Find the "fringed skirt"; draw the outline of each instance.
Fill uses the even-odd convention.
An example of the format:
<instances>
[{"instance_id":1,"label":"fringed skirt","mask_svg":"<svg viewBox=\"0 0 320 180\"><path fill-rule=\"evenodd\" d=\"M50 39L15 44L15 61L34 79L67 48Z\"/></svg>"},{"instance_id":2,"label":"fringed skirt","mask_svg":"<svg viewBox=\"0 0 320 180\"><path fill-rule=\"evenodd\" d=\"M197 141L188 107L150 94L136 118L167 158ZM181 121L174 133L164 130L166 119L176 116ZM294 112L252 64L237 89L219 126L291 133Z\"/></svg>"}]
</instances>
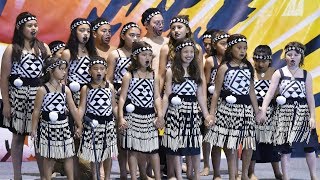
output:
<instances>
[{"instance_id":1,"label":"fringed skirt","mask_svg":"<svg viewBox=\"0 0 320 180\"><path fill-rule=\"evenodd\" d=\"M174 154L183 156L184 155L196 155L200 154L200 144L201 146L200 138L201 134L200 129L201 122L203 117L201 112L197 101L195 96L179 96L181 99L181 105L174 105L170 103L165 117L166 124L165 128L165 132L162 141L162 145L168 149L167 154ZM169 101L171 101L171 95Z\"/></svg>"},{"instance_id":2,"label":"fringed skirt","mask_svg":"<svg viewBox=\"0 0 320 180\"><path fill-rule=\"evenodd\" d=\"M282 105L277 105L274 114L273 119L275 122L275 128L276 126L273 143L276 145L288 144L290 145L293 143L304 143L306 147L310 146L310 147L314 146L314 142L309 144L310 137L312 133L310 132L312 131L309 126L309 122L310 116L309 108L307 102L305 98L286 98L286 104ZM315 138L310 138L313 139Z\"/></svg>"},{"instance_id":3,"label":"fringed skirt","mask_svg":"<svg viewBox=\"0 0 320 180\"><path fill-rule=\"evenodd\" d=\"M260 124L257 124L256 127L256 139L258 143L263 143L272 144L273 140L273 134L275 131L275 126L274 122L272 118L275 104L274 105L273 101L267 109L267 114L266 112L267 117L266 121ZM262 103L263 102L259 102L259 106L261 107Z\"/></svg>"},{"instance_id":4,"label":"fringed skirt","mask_svg":"<svg viewBox=\"0 0 320 180\"><path fill-rule=\"evenodd\" d=\"M31 128L32 120L32 114L34 107L34 102L36 95L37 91L39 87L23 86L17 88L13 86L9 85L9 99L11 106L11 119L4 118L3 122L3 126L8 128L10 131L16 134L25 135L29 135L31 132L32 126Z\"/></svg>"},{"instance_id":5,"label":"fringed skirt","mask_svg":"<svg viewBox=\"0 0 320 180\"><path fill-rule=\"evenodd\" d=\"M229 149L238 149L241 143L244 148L251 149L255 150L256 146L255 137L255 120L253 108L251 102L249 95L245 96L240 96L232 95L237 98L237 102L233 104L227 102L225 99L228 95L226 92L221 91L221 94L219 98L217 107L216 116L216 123L209 131L205 136L204 141L208 142L214 146L217 146L222 148L225 147Z\"/></svg>"},{"instance_id":6,"label":"fringed skirt","mask_svg":"<svg viewBox=\"0 0 320 180\"><path fill-rule=\"evenodd\" d=\"M147 153L154 153L158 151L159 147L158 131L154 124L155 118L156 120L154 108L142 108L136 106L134 111L130 113L125 113L124 119L128 122L128 128L120 136L120 141L121 145L119 146L125 149L130 150ZM124 108L124 112L126 112L125 107Z\"/></svg>"},{"instance_id":7,"label":"fringed skirt","mask_svg":"<svg viewBox=\"0 0 320 180\"><path fill-rule=\"evenodd\" d=\"M41 120L39 126L40 126L38 131L37 140L37 151L42 157L56 159L63 159L71 157L75 155L75 150L73 137L72 137L69 125L69 121L67 117L66 119L62 120L58 120L54 122L49 121L42 119Z\"/></svg>"},{"instance_id":8,"label":"fringed skirt","mask_svg":"<svg viewBox=\"0 0 320 180\"><path fill-rule=\"evenodd\" d=\"M118 152L117 145L117 140L115 126L115 122L113 116L114 115L106 116L96 116L91 114L87 114L87 116L93 120L97 120L99 123L94 129L94 140L96 151L97 158L96 162L102 162L108 158L116 157ZM94 150L93 145L92 139L93 131L90 126L84 124L83 134L82 137L80 147L78 152L78 156L83 159L90 162L95 162Z\"/></svg>"}]
</instances>

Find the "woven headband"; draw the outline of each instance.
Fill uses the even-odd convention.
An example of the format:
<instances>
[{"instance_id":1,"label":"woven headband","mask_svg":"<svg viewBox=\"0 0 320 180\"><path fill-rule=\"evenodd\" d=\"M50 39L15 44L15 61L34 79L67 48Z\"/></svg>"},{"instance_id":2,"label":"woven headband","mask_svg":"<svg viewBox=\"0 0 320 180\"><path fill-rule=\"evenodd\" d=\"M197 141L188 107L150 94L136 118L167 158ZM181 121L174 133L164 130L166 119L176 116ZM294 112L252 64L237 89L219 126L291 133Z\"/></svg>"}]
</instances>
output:
<instances>
[{"instance_id":1,"label":"woven headband","mask_svg":"<svg viewBox=\"0 0 320 180\"><path fill-rule=\"evenodd\" d=\"M46 72L48 72L53 69L63 64L67 64L68 63L64 60L59 60L49 66L48 68L47 66Z\"/></svg>"},{"instance_id":2,"label":"woven headband","mask_svg":"<svg viewBox=\"0 0 320 180\"><path fill-rule=\"evenodd\" d=\"M206 39L207 38L211 39L212 35L211 37L211 34L204 34L202 38L202 40Z\"/></svg>"},{"instance_id":3,"label":"woven headband","mask_svg":"<svg viewBox=\"0 0 320 180\"><path fill-rule=\"evenodd\" d=\"M86 20L81 20L74 22L71 26L71 30L75 29L76 28L81 25L85 24L89 24L87 25L91 26L90 22Z\"/></svg>"},{"instance_id":4,"label":"woven headband","mask_svg":"<svg viewBox=\"0 0 320 180\"><path fill-rule=\"evenodd\" d=\"M141 28L135 23L130 23L132 24L128 24L124 26L121 32L122 35L124 35L130 28L135 27L139 29Z\"/></svg>"},{"instance_id":5,"label":"woven headband","mask_svg":"<svg viewBox=\"0 0 320 180\"><path fill-rule=\"evenodd\" d=\"M150 47L141 47L133 51L132 55L137 55L142 52L145 51L151 51L152 53L152 48Z\"/></svg>"},{"instance_id":6,"label":"woven headband","mask_svg":"<svg viewBox=\"0 0 320 180\"><path fill-rule=\"evenodd\" d=\"M181 44L180 44L176 47L175 52L177 52L184 48L184 47L189 46L195 47L195 44L192 42L185 42Z\"/></svg>"},{"instance_id":7,"label":"woven headband","mask_svg":"<svg viewBox=\"0 0 320 180\"><path fill-rule=\"evenodd\" d=\"M93 26L92 30L94 31L98 30L100 26L105 25L105 24L109 25L111 24L107 21L102 21Z\"/></svg>"},{"instance_id":8,"label":"woven headband","mask_svg":"<svg viewBox=\"0 0 320 180\"><path fill-rule=\"evenodd\" d=\"M16 25L18 29L21 25L22 25L29 21L34 20L38 21L36 20L38 19L34 16L28 16L18 21Z\"/></svg>"},{"instance_id":9,"label":"woven headband","mask_svg":"<svg viewBox=\"0 0 320 180\"><path fill-rule=\"evenodd\" d=\"M241 42L247 42L246 38L238 38L233 40L229 42L228 41L227 47L229 47L233 46L233 45L238 43Z\"/></svg>"},{"instance_id":10,"label":"woven headband","mask_svg":"<svg viewBox=\"0 0 320 180\"><path fill-rule=\"evenodd\" d=\"M189 22L185 19L176 17L174 18L170 21L170 26L174 23L179 22L185 24L187 26L189 26Z\"/></svg>"},{"instance_id":11,"label":"woven headband","mask_svg":"<svg viewBox=\"0 0 320 180\"><path fill-rule=\"evenodd\" d=\"M107 67L106 61L98 59L96 60L94 60L90 62L89 66L91 67L96 64L101 64L106 67Z\"/></svg>"},{"instance_id":12,"label":"woven headband","mask_svg":"<svg viewBox=\"0 0 320 180\"><path fill-rule=\"evenodd\" d=\"M285 53L289 52L287 51L295 50L299 52L300 54L304 54L304 50L301 48L293 46L290 46L285 49Z\"/></svg>"},{"instance_id":13,"label":"woven headband","mask_svg":"<svg viewBox=\"0 0 320 180\"><path fill-rule=\"evenodd\" d=\"M145 19L144 23L148 23L151 19L153 17L156 15L161 14L161 12L159 11L155 11L157 12L154 12L148 15L149 16Z\"/></svg>"},{"instance_id":14,"label":"woven headband","mask_svg":"<svg viewBox=\"0 0 320 180\"><path fill-rule=\"evenodd\" d=\"M260 55L254 54L253 57L253 59L260 60L271 60L272 59L271 55Z\"/></svg>"},{"instance_id":15,"label":"woven headband","mask_svg":"<svg viewBox=\"0 0 320 180\"><path fill-rule=\"evenodd\" d=\"M213 38L212 42L213 41L212 43L215 43L222 39L230 37L230 35L228 34L223 34L219 35L214 38Z\"/></svg>"},{"instance_id":16,"label":"woven headband","mask_svg":"<svg viewBox=\"0 0 320 180\"><path fill-rule=\"evenodd\" d=\"M51 54L53 54L60 50L62 48L66 46L66 44L64 43L62 43L57 45L49 51L51 51Z\"/></svg>"}]
</instances>

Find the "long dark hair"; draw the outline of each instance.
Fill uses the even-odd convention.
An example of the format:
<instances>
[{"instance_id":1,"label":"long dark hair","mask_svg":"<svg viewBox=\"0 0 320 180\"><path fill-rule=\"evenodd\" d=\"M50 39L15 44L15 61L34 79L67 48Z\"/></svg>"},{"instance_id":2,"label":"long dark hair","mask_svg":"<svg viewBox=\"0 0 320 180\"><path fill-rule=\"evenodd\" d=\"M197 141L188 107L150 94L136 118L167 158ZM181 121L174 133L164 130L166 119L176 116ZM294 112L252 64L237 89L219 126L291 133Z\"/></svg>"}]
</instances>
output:
<instances>
[{"instance_id":1,"label":"long dark hair","mask_svg":"<svg viewBox=\"0 0 320 180\"><path fill-rule=\"evenodd\" d=\"M199 52L197 48L196 47L195 43L192 39L188 38L184 39L177 42L177 45L184 43L190 42L194 44L193 49L194 47L194 57L189 66L187 70L189 75L190 75L191 79L195 80L196 83L199 84L202 82L200 72L200 68L198 65L197 59L198 57ZM171 66L172 72L173 82L177 83L181 83L185 81L185 77L184 76L185 72L183 67L182 66L181 51L182 49L179 50L179 51L175 53L174 59Z\"/></svg>"},{"instance_id":2,"label":"long dark hair","mask_svg":"<svg viewBox=\"0 0 320 180\"><path fill-rule=\"evenodd\" d=\"M211 38L211 54L212 56L216 56L217 54L217 50L213 47L214 43L216 45L221 39L215 42L213 42L214 38L215 38L220 35L227 34L225 31L219 30L214 30L216 31L212 31Z\"/></svg>"},{"instance_id":3,"label":"long dark hair","mask_svg":"<svg viewBox=\"0 0 320 180\"><path fill-rule=\"evenodd\" d=\"M14 33L12 41L13 48L12 55L12 61L17 62L19 62L21 57L22 51L25 46L24 41L24 37L23 30L25 26L26 23L24 23L18 27L17 28L17 23L21 20L27 17L37 17L29 12L22 12L17 16L15 24ZM41 56L43 59L47 57L49 55L48 54L43 42L40 41L36 38L34 38L30 43L31 48L33 48L37 57Z\"/></svg>"},{"instance_id":4,"label":"long dark hair","mask_svg":"<svg viewBox=\"0 0 320 180\"><path fill-rule=\"evenodd\" d=\"M124 29L125 28L128 26L133 25L137 25L137 24L133 22L130 22L124 25L123 26L120 32L120 38L119 36L120 40L118 47L118 48L122 48L125 44L125 42L121 37L122 32ZM125 31L124 34L125 35L128 31L130 29L134 27L131 27ZM135 27L138 28L140 31L141 34L141 29L139 27Z\"/></svg>"},{"instance_id":5,"label":"long dark hair","mask_svg":"<svg viewBox=\"0 0 320 180\"><path fill-rule=\"evenodd\" d=\"M131 55L131 65L128 67L128 71L137 71L141 66L140 61L139 63L138 55L135 56ZM151 48L153 47L149 44L143 41L138 41L140 42L133 42L132 47L132 52L133 52L138 49L143 47L147 47ZM153 70L149 65L147 68L147 71L152 72Z\"/></svg>"},{"instance_id":6,"label":"long dark hair","mask_svg":"<svg viewBox=\"0 0 320 180\"><path fill-rule=\"evenodd\" d=\"M224 57L223 57L221 65L229 62L233 60L232 49L232 48L234 45L234 44L232 45L227 47L227 49L226 49ZM251 78L253 81L254 77L254 69L252 65L247 59L247 53L246 55L242 60L242 62L246 64L248 67L250 71L251 75ZM227 40L228 45L231 41L233 41L237 39L243 38L247 39L246 38L244 35L240 34L232 34L234 35L230 35L230 36Z\"/></svg>"},{"instance_id":7,"label":"long dark hair","mask_svg":"<svg viewBox=\"0 0 320 180\"><path fill-rule=\"evenodd\" d=\"M46 71L48 67L58 61L64 61L60 58L58 57L54 57L50 56L52 57L47 57L44 61L44 65L42 70L43 74L43 76L41 78L41 83L42 85L46 83L50 80L51 76L50 78L50 72L48 71ZM66 62L67 63L66 65L68 68L68 63ZM57 67L60 67L62 66L62 64L59 66Z\"/></svg>"},{"instance_id":8,"label":"long dark hair","mask_svg":"<svg viewBox=\"0 0 320 180\"><path fill-rule=\"evenodd\" d=\"M80 42L77 37L77 29L79 27L76 27L76 28L72 29L68 40L66 45L66 49L69 49L71 57L71 60L75 60L77 59L79 42ZM89 56L93 56L97 55L96 48L95 49L94 41L91 28L90 26L90 36L88 41L85 45L86 49L87 48ZM83 18L77 18L72 21L71 25L78 21L87 21L87 19Z\"/></svg>"}]
</instances>

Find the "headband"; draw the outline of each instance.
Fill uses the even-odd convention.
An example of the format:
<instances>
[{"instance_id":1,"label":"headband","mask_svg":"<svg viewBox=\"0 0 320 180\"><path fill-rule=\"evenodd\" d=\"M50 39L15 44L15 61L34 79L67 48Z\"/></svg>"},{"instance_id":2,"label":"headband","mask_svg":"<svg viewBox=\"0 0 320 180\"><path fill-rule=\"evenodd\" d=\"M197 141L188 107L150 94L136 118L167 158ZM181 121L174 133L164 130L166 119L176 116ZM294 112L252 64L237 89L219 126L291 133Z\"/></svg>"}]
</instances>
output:
<instances>
[{"instance_id":1,"label":"headband","mask_svg":"<svg viewBox=\"0 0 320 180\"><path fill-rule=\"evenodd\" d=\"M92 30L94 31L98 30L100 26L105 25L105 24L109 25L111 24L107 21L102 21L93 26Z\"/></svg>"},{"instance_id":2,"label":"headband","mask_svg":"<svg viewBox=\"0 0 320 180\"><path fill-rule=\"evenodd\" d=\"M215 43L220 40L226 38L230 37L230 35L228 34L222 34L220 35L219 35L214 38L213 37L213 41L212 39L213 43Z\"/></svg>"},{"instance_id":3,"label":"headband","mask_svg":"<svg viewBox=\"0 0 320 180\"><path fill-rule=\"evenodd\" d=\"M211 34L204 34L202 38L202 40L206 39L207 38L211 39L212 35L211 37Z\"/></svg>"},{"instance_id":4,"label":"headband","mask_svg":"<svg viewBox=\"0 0 320 180\"><path fill-rule=\"evenodd\" d=\"M87 25L91 26L90 22L87 20L79 20L75 22L71 25L71 30L75 29L76 28L81 25L85 24L89 24Z\"/></svg>"},{"instance_id":5,"label":"headband","mask_svg":"<svg viewBox=\"0 0 320 180\"><path fill-rule=\"evenodd\" d=\"M61 64L66 64L68 63L64 60L59 60L55 62L46 68L46 72L48 72L53 69L57 67L58 66L63 65Z\"/></svg>"},{"instance_id":6,"label":"headband","mask_svg":"<svg viewBox=\"0 0 320 180\"><path fill-rule=\"evenodd\" d=\"M298 51L300 54L304 54L304 50L301 48L293 46L290 46L285 49L285 54L289 51L294 50Z\"/></svg>"},{"instance_id":7,"label":"headband","mask_svg":"<svg viewBox=\"0 0 320 180\"><path fill-rule=\"evenodd\" d=\"M121 32L122 36L123 35L127 32L125 31L128 31L130 28L135 27L139 29L141 28L135 23L129 23L131 24L126 24L123 28Z\"/></svg>"},{"instance_id":8,"label":"headband","mask_svg":"<svg viewBox=\"0 0 320 180\"><path fill-rule=\"evenodd\" d=\"M170 26L174 23L179 22L185 24L187 26L189 26L189 24L188 20L181 18L176 17L174 18L170 21Z\"/></svg>"},{"instance_id":9,"label":"headband","mask_svg":"<svg viewBox=\"0 0 320 180\"><path fill-rule=\"evenodd\" d=\"M187 41L189 42L185 42L181 44L180 44L176 47L175 52L177 52L184 48L184 47L189 46L195 47L195 44L193 42Z\"/></svg>"},{"instance_id":10,"label":"headband","mask_svg":"<svg viewBox=\"0 0 320 180\"><path fill-rule=\"evenodd\" d=\"M66 46L66 44L65 43L61 43L55 46L50 50L51 52L51 54L53 54L60 50L62 48Z\"/></svg>"},{"instance_id":11,"label":"headband","mask_svg":"<svg viewBox=\"0 0 320 180\"><path fill-rule=\"evenodd\" d=\"M38 21L36 20L38 19L34 16L30 16L30 15L18 21L16 25L18 29L21 25L22 25L29 21L34 20Z\"/></svg>"},{"instance_id":12,"label":"headband","mask_svg":"<svg viewBox=\"0 0 320 180\"><path fill-rule=\"evenodd\" d=\"M89 65L89 67L91 67L96 64L101 64L106 67L107 67L106 61L104 60L96 59L92 61L91 61Z\"/></svg>"},{"instance_id":13,"label":"headband","mask_svg":"<svg viewBox=\"0 0 320 180\"><path fill-rule=\"evenodd\" d=\"M132 55L137 55L142 52L145 51L151 51L152 53L152 48L150 47L141 47L133 51Z\"/></svg>"},{"instance_id":14,"label":"headband","mask_svg":"<svg viewBox=\"0 0 320 180\"><path fill-rule=\"evenodd\" d=\"M238 43L241 42L247 42L246 38L238 38L233 40L229 42L228 41L227 47L229 47L233 46L233 45Z\"/></svg>"},{"instance_id":15,"label":"headband","mask_svg":"<svg viewBox=\"0 0 320 180\"><path fill-rule=\"evenodd\" d=\"M153 17L156 15L161 14L161 12L159 11L155 11L157 12L154 12L148 15L144 22L144 23L148 23L151 19Z\"/></svg>"},{"instance_id":16,"label":"headband","mask_svg":"<svg viewBox=\"0 0 320 180\"><path fill-rule=\"evenodd\" d=\"M254 54L253 57L253 59L260 60L271 60L272 59L271 55L260 55Z\"/></svg>"}]
</instances>

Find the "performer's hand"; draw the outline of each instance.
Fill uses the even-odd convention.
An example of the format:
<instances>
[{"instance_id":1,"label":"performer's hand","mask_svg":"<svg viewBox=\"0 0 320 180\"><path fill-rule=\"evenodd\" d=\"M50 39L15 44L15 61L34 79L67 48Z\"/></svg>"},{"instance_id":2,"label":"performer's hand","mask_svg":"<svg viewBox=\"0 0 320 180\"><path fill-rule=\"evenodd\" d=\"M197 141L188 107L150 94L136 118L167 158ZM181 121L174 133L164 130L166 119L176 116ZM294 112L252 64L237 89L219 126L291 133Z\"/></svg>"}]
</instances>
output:
<instances>
[{"instance_id":1,"label":"performer's hand","mask_svg":"<svg viewBox=\"0 0 320 180\"><path fill-rule=\"evenodd\" d=\"M120 118L119 121L118 127L120 131L120 132L124 132L128 127L127 121L123 118Z\"/></svg>"},{"instance_id":2,"label":"performer's hand","mask_svg":"<svg viewBox=\"0 0 320 180\"><path fill-rule=\"evenodd\" d=\"M209 115L205 117L205 122L204 120L205 126L210 127L212 127L215 123L216 119L214 115Z\"/></svg>"},{"instance_id":3,"label":"performer's hand","mask_svg":"<svg viewBox=\"0 0 320 180\"><path fill-rule=\"evenodd\" d=\"M156 117L156 119L154 123L156 128L160 129L164 128L165 124L165 122L163 118L164 117Z\"/></svg>"},{"instance_id":4,"label":"performer's hand","mask_svg":"<svg viewBox=\"0 0 320 180\"><path fill-rule=\"evenodd\" d=\"M82 132L83 128L82 127L78 127L77 129L76 127L75 136L77 138L82 138Z\"/></svg>"},{"instance_id":5,"label":"performer's hand","mask_svg":"<svg viewBox=\"0 0 320 180\"><path fill-rule=\"evenodd\" d=\"M309 121L309 125L311 129L315 129L316 127L316 122L314 118L310 118Z\"/></svg>"},{"instance_id":6,"label":"performer's hand","mask_svg":"<svg viewBox=\"0 0 320 180\"><path fill-rule=\"evenodd\" d=\"M266 118L266 113L265 113L261 111L260 110L256 116L256 121L259 125L260 124L266 121L267 117Z\"/></svg>"},{"instance_id":7,"label":"performer's hand","mask_svg":"<svg viewBox=\"0 0 320 180\"><path fill-rule=\"evenodd\" d=\"M30 135L32 140L36 138L37 136L37 131L36 130L32 130Z\"/></svg>"}]
</instances>

